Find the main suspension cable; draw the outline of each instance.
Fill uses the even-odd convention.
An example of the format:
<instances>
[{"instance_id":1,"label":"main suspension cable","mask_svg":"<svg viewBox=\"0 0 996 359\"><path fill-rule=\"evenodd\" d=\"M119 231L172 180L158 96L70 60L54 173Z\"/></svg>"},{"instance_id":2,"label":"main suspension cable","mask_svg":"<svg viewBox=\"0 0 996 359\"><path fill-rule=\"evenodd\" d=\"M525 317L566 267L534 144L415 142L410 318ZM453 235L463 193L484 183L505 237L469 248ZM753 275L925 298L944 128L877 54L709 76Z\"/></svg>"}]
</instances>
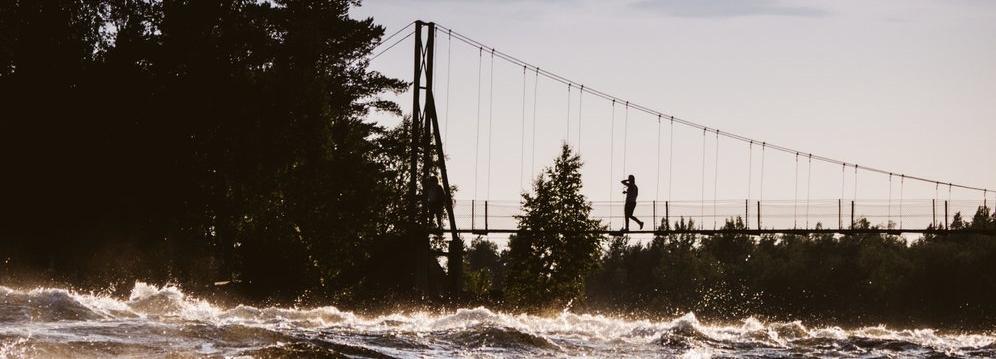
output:
<instances>
[{"instance_id":1,"label":"main suspension cable","mask_svg":"<svg viewBox=\"0 0 996 359\"><path fill-rule=\"evenodd\" d=\"M407 24L389 36L376 43L375 45L371 47L371 50L375 49L382 45L383 44L389 41L396 36L416 23L413 21Z\"/></svg>"},{"instance_id":2,"label":"main suspension cable","mask_svg":"<svg viewBox=\"0 0 996 359\"><path fill-rule=\"evenodd\" d=\"M392 44L388 47L376 54L370 57L367 61L372 62L373 61L399 44L409 38L414 34L414 29L405 36ZM349 63L351 65L356 62L362 60L358 58Z\"/></svg>"},{"instance_id":3,"label":"main suspension cable","mask_svg":"<svg viewBox=\"0 0 996 359\"><path fill-rule=\"evenodd\" d=\"M536 69L538 75L542 75L552 80L565 84L572 84L579 87L579 83L560 75L546 70L542 70L533 65L500 51L496 51L495 55L504 60L517 65L523 65ZM458 40L474 47L485 47L492 49L484 44L441 25L436 26L451 31ZM607 101L628 102L623 99L589 87L585 87L584 91ZM720 135L733 139L745 142L760 142L744 136L721 131ZM838 160L823 156L807 153L807 156L811 156L816 160L832 164L844 164L844 161ZM707 127L694 122L667 115L669 117L673 117L674 121L693 128L702 129ZM664 114L660 112L641 105L630 103L630 107L651 115ZM765 147L770 147L775 150L791 154L797 152L804 153L804 152L777 145L769 144ZM980 191L988 191L988 189L952 183L952 187ZM866 171L887 175L891 172L871 167L861 166ZM941 182L921 177L903 175L904 178L924 182Z\"/></svg>"},{"instance_id":4,"label":"main suspension cable","mask_svg":"<svg viewBox=\"0 0 996 359\"><path fill-rule=\"evenodd\" d=\"M415 31L413 30L409 32L402 38L396 41L386 48L385 49L370 57L366 61L369 63L390 50L413 35ZM409 23L392 34L370 47L371 52L392 39L412 26L416 22L409 22ZM350 66L362 60L364 58L357 58L349 62L347 66Z\"/></svg>"}]
</instances>

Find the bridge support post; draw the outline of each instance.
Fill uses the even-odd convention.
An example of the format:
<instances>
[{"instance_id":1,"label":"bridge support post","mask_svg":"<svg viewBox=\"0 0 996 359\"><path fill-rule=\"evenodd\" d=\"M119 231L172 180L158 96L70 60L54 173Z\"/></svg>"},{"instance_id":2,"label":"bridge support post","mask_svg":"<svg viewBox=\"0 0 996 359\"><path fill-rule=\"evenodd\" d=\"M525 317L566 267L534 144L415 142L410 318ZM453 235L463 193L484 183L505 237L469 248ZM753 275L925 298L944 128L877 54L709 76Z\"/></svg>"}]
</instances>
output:
<instances>
[{"instance_id":1,"label":"bridge support post","mask_svg":"<svg viewBox=\"0 0 996 359\"><path fill-rule=\"evenodd\" d=\"M843 229L842 224L842 200L838 198L838 230L842 230Z\"/></svg>"},{"instance_id":2,"label":"bridge support post","mask_svg":"<svg viewBox=\"0 0 996 359\"><path fill-rule=\"evenodd\" d=\"M665 201L665 215L666 229L670 229L669 209L669 201Z\"/></svg>"},{"instance_id":3,"label":"bridge support post","mask_svg":"<svg viewBox=\"0 0 996 359\"><path fill-rule=\"evenodd\" d=\"M944 203L944 229L948 231L950 223L949 220L949 204L947 200L945 200Z\"/></svg>"},{"instance_id":4,"label":"bridge support post","mask_svg":"<svg viewBox=\"0 0 996 359\"><path fill-rule=\"evenodd\" d=\"M852 200L851 203L850 215L851 219L851 223L850 228L853 230L855 227L855 201Z\"/></svg>"},{"instance_id":5,"label":"bridge support post","mask_svg":"<svg viewBox=\"0 0 996 359\"><path fill-rule=\"evenodd\" d=\"M759 199L757 202L757 228L758 230L762 229L761 214L761 202Z\"/></svg>"},{"instance_id":6,"label":"bridge support post","mask_svg":"<svg viewBox=\"0 0 996 359\"><path fill-rule=\"evenodd\" d=\"M462 291L462 269L463 245L456 226L451 188L448 178L433 91L433 71L434 41L436 29L435 24L430 22L416 21L414 59L415 75L413 79L413 102L411 131L410 196L409 209L413 217L412 224L414 229L411 234L413 241L417 241L415 256L415 289L426 294L432 286L429 285L429 267L435 262L434 255L430 253L429 232L427 222L427 197L423 194L419 196L417 180L419 161L419 151L423 151L422 166L423 182L427 181L431 173L438 169L441 178L444 198L443 202L449 223L451 238L447 252L448 260L448 290L451 295L459 295ZM427 27L426 46L422 42L422 28ZM421 200L423 204L421 212L417 204ZM422 90L425 94L424 105L421 96ZM431 157L434 152L436 156L436 161ZM425 85L421 86L424 75ZM424 113L424 117L419 114Z\"/></svg>"},{"instance_id":7,"label":"bridge support post","mask_svg":"<svg viewBox=\"0 0 996 359\"><path fill-rule=\"evenodd\" d=\"M745 210L744 223L745 229L749 229L749 224L750 220L749 215L749 199L745 199Z\"/></svg>"},{"instance_id":8,"label":"bridge support post","mask_svg":"<svg viewBox=\"0 0 996 359\"><path fill-rule=\"evenodd\" d=\"M931 227L936 230L938 228L937 221L936 200L937 199L932 199L932 223Z\"/></svg>"},{"instance_id":9,"label":"bridge support post","mask_svg":"<svg viewBox=\"0 0 996 359\"><path fill-rule=\"evenodd\" d=\"M657 227L656 214L656 200L652 201L652 220L653 224L652 225L652 229L656 232Z\"/></svg>"},{"instance_id":10,"label":"bridge support post","mask_svg":"<svg viewBox=\"0 0 996 359\"><path fill-rule=\"evenodd\" d=\"M415 254L413 261L414 266L413 270L414 274L413 283L414 289L420 294L424 294L428 291L427 260L423 254L421 248L424 242L428 243L428 237L425 232L424 221L419 217L420 208L417 204L425 198L420 198L418 191L418 180L419 150L422 145L420 140L421 132L419 127L421 123L420 117L422 78L423 74L422 59L423 46L422 41L422 23L416 21L415 34L414 59L413 94L412 98L413 103L410 128L410 142L411 140L409 171L409 199L408 208L411 227L407 235L411 248Z\"/></svg>"}]
</instances>

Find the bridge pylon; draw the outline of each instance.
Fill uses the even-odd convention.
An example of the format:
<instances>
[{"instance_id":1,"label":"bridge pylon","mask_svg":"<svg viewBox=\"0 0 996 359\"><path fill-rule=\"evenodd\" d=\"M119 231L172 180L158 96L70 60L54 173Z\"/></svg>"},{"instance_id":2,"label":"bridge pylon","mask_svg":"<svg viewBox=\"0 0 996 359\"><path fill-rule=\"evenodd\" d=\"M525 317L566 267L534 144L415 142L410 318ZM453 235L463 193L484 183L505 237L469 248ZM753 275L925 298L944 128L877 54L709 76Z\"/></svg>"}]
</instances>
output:
<instances>
[{"instance_id":1,"label":"bridge pylon","mask_svg":"<svg viewBox=\"0 0 996 359\"><path fill-rule=\"evenodd\" d=\"M429 294L442 285L451 296L459 295L462 291L463 243L458 234L453 207L453 202L450 184L448 178L433 91L433 72L436 25L431 22L415 21L415 40L414 52L413 101L410 133L409 194L408 209L411 225L408 236L414 249L414 288L422 294ZM435 264L435 253L431 250L429 234L435 231L430 228L435 223L430 212L425 187L431 176L438 173L442 183L444 198L443 202L447 216L451 238L446 252L447 260L447 283L431 283L430 270ZM425 42L423 42L423 30L425 34Z\"/></svg>"}]
</instances>

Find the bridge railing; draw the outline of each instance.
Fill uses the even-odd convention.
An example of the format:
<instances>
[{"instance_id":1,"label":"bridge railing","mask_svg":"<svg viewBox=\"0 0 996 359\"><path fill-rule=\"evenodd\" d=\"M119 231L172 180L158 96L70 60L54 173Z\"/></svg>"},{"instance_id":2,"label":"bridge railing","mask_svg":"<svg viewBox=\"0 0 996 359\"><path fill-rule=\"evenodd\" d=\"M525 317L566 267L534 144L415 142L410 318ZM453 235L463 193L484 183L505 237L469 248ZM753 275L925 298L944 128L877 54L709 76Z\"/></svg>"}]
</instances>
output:
<instances>
[{"instance_id":1,"label":"bridge railing","mask_svg":"<svg viewBox=\"0 0 996 359\"><path fill-rule=\"evenodd\" d=\"M748 229L817 229L848 229L865 219L872 226L888 229L907 229L946 228L954 219L955 214L960 212L964 219L970 220L979 207L983 205L982 201L958 200L906 199L902 201L821 199L806 201L783 200L651 201L639 201L633 214L645 223L643 230L654 230L667 221L673 229L681 221L693 223L691 228L707 230L721 229L727 220L743 220ZM458 200L453 204L458 229L485 232L492 230L515 230L518 223L516 217L522 214L519 201L502 200ZM611 230L621 229L625 225L623 201L593 201L591 216L599 220ZM630 230L640 229L635 222L630 222Z\"/></svg>"}]
</instances>

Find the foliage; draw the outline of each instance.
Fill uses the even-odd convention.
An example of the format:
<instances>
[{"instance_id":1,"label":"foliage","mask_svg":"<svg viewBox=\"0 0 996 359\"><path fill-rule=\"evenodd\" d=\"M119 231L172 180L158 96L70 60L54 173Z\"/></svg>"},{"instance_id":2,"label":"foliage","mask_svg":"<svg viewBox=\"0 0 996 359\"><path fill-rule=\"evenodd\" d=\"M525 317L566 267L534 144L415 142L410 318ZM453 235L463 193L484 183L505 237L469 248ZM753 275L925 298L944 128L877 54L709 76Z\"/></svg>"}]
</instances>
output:
<instances>
[{"instance_id":1,"label":"foliage","mask_svg":"<svg viewBox=\"0 0 996 359\"><path fill-rule=\"evenodd\" d=\"M491 297L500 297L501 294L495 292L500 288L504 287L504 268L501 256L495 243L481 238L475 238L471 243L470 247L465 253L465 289L467 293L475 297L483 299Z\"/></svg>"},{"instance_id":2,"label":"foliage","mask_svg":"<svg viewBox=\"0 0 996 359\"><path fill-rule=\"evenodd\" d=\"M506 292L507 299L514 305L563 307L583 293L585 278L596 268L603 238L591 232L604 229L599 221L590 218L591 205L581 192L581 159L565 144L551 167L545 169L534 181L531 193L522 193L522 215L517 217L519 233L510 238L508 256L508 272Z\"/></svg>"},{"instance_id":3,"label":"foliage","mask_svg":"<svg viewBox=\"0 0 996 359\"><path fill-rule=\"evenodd\" d=\"M170 280L197 286L234 278L249 284L254 296L291 298L305 292L331 294L346 293L365 280L364 268L379 241L389 240L394 217L383 213L402 201L392 179L400 176L388 158L400 155L374 141L384 130L362 119L372 110L399 111L394 104L377 99L379 92L402 90L404 83L367 70L366 58L384 32L370 19L350 19L347 10L358 2L346 0L266 1L6 1L0 10L0 97L4 98L2 136L4 163L18 171L4 176L2 187L18 189L6 201L12 213L4 217L0 243L10 265L81 283L102 273L153 280ZM114 254L128 252L127 261Z\"/></svg>"},{"instance_id":4,"label":"foliage","mask_svg":"<svg viewBox=\"0 0 996 359\"><path fill-rule=\"evenodd\" d=\"M754 237L730 233L708 236L680 235L659 233L648 245L630 244L624 239L614 239L603 257L601 269L593 275L588 288L588 304L593 308L672 314L692 311L703 317L736 320L753 314L786 320L803 319L846 324L892 323L906 325L975 326L996 322L996 310L987 299L996 296L996 239L989 235L960 232L942 232L911 241L892 235L787 235ZM951 228L996 229L996 215L981 207L970 222L956 215ZM726 223L726 229L743 228L743 223L738 219ZM868 221L861 220L857 227L869 228ZM681 221L675 228L680 229L689 226Z\"/></svg>"}]
</instances>

